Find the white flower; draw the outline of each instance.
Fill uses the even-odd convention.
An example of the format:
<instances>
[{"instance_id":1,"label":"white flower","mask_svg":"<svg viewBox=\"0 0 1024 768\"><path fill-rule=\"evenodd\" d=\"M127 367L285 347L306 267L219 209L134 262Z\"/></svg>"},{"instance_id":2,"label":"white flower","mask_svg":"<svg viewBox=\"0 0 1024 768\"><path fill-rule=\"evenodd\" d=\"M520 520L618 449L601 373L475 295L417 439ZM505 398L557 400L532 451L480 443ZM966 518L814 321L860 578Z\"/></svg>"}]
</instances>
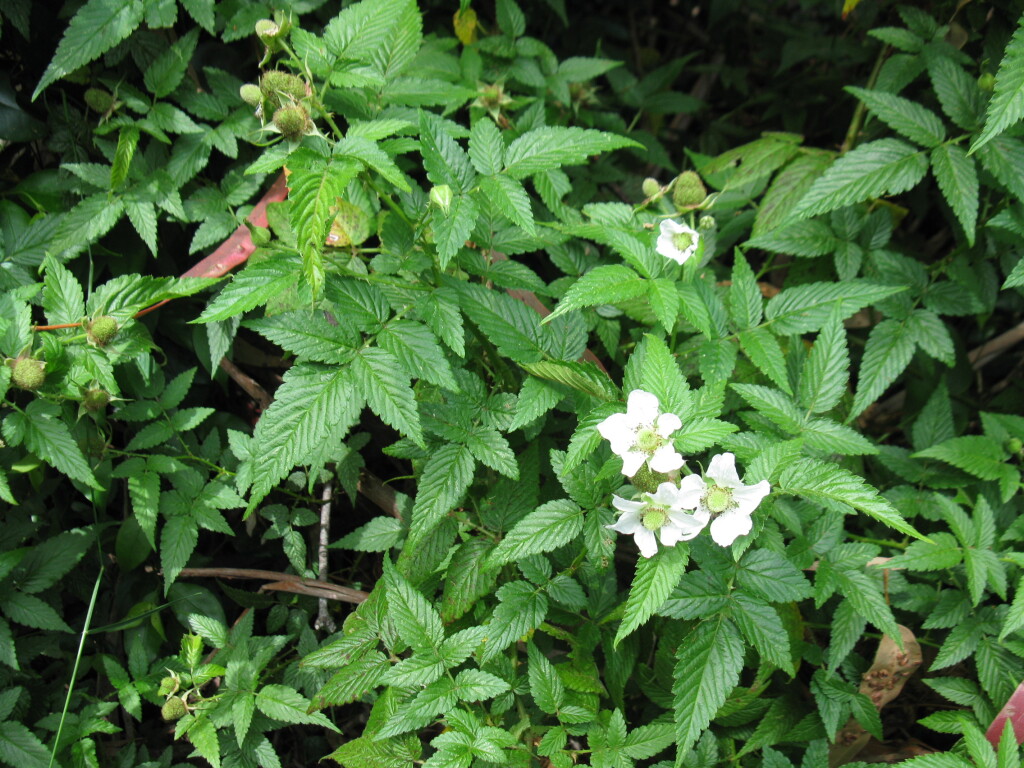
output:
<instances>
[{"instance_id":1,"label":"white flower","mask_svg":"<svg viewBox=\"0 0 1024 768\"><path fill-rule=\"evenodd\" d=\"M697 231L684 224L679 223L671 219L664 219L660 225L660 234L657 240L656 249L659 254L680 264L685 263L696 251L700 237Z\"/></svg>"},{"instance_id":2,"label":"white flower","mask_svg":"<svg viewBox=\"0 0 1024 768\"><path fill-rule=\"evenodd\" d=\"M705 513L711 517L710 531L712 539L721 546L729 546L740 536L749 533L752 528L751 514L770 491L770 484L765 479L753 486L742 485L736 470L734 454L728 452L713 457L705 474L714 481L712 485L697 475L686 476L680 483L680 495L684 500L684 507Z\"/></svg>"},{"instance_id":3,"label":"white flower","mask_svg":"<svg viewBox=\"0 0 1024 768\"><path fill-rule=\"evenodd\" d=\"M668 482L660 484L655 494L642 494L642 501L632 501L613 495L613 506L622 513L616 523L605 527L627 535L633 535L642 555L646 558L652 557L658 550L655 533L664 546L675 546L678 542L693 539L708 524L709 514L701 510L691 513L685 511L685 497L677 486Z\"/></svg>"},{"instance_id":4,"label":"white flower","mask_svg":"<svg viewBox=\"0 0 1024 768\"><path fill-rule=\"evenodd\" d=\"M648 461L652 471L666 473L680 468L684 462L683 458L674 448L668 437L682 426L681 420L675 414L659 412L660 406L657 396L642 390L633 390L627 398L627 413L609 416L597 426L599 433L610 442L612 451L623 459L623 473L630 478Z\"/></svg>"}]
</instances>

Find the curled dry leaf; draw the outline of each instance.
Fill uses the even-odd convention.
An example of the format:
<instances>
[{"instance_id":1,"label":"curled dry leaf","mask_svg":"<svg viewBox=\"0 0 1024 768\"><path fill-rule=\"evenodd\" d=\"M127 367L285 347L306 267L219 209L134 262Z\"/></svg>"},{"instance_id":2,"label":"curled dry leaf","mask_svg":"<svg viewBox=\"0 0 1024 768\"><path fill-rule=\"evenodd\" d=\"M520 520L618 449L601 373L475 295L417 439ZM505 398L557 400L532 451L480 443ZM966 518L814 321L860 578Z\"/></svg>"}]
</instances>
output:
<instances>
[{"instance_id":1,"label":"curled dry leaf","mask_svg":"<svg viewBox=\"0 0 1024 768\"><path fill-rule=\"evenodd\" d=\"M905 626L899 625L903 647L902 651L891 637L885 635L880 642L872 665L863 676L859 692L867 696L878 710L895 699L902 691L907 681L922 664L921 648L913 632ZM830 768L835 768L853 760L870 741L871 735L852 717L839 732L830 750L829 761Z\"/></svg>"}]
</instances>

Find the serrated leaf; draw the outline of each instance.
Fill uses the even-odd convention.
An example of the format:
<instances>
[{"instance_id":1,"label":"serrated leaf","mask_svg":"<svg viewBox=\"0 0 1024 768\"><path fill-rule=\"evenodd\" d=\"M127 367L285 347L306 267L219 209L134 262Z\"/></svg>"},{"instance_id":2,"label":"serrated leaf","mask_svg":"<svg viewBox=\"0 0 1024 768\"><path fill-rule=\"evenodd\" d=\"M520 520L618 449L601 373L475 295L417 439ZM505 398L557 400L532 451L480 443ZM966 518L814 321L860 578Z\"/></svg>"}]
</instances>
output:
<instances>
[{"instance_id":1,"label":"serrated leaf","mask_svg":"<svg viewBox=\"0 0 1024 768\"><path fill-rule=\"evenodd\" d=\"M777 339L767 328L759 327L739 332L738 337L741 348L750 360L764 375L788 394L793 394L788 379L785 358Z\"/></svg>"},{"instance_id":2,"label":"serrated leaf","mask_svg":"<svg viewBox=\"0 0 1024 768\"><path fill-rule=\"evenodd\" d=\"M467 193L473 188L476 176L475 172L466 153L445 130L443 121L437 116L425 111L420 111L420 149L423 159L423 165L431 182L436 185L448 185L456 192Z\"/></svg>"},{"instance_id":3,"label":"serrated leaf","mask_svg":"<svg viewBox=\"0 0 1024 768\"><path fill-rule=\"evenodd\" d=\"M953 340L948 328L939 316L930 310L918 308L911 313L906 322L908 335L918 347L930 356L948 366L952 366L955 361L955 349Z\"/></svg>"},{"instance_id":4,"label":"serrated leaf","mask_svg":"<svg viewBox=\"0 0 1024 768\"><path fill-rule=\"evenodd\" d=\"M793 211L792 217L807 218L860 202L888 194L898 194L909 190L922 180L928 168L928 160L921 151L910 145L896 139L886 138L862 145L839 158L815 183Z\"/></svg>"},{"instance_id":5,"label":"serrated leaf","mask_svg":"<svg viewBox=\"0 0 1024 768\"><path fill-rule=\"evenodd\" d=\"M423 595L416 590L391 564L386 558L384 564L384 579L389 615L402 639L418 654L424 654L436 658L444 638L444 631L440 616Z\"/></svg>"},{"instance_id":6,"label":"serrated leaf","mask_svg":"<svg viewBox=\"0 0 1024 768\"><path fill-rule=\"evenodd\" d=\"M837 319L823 326L809 354L801 375L799 386L799 403L811 413L824 413L835 407L846 391L849 375L849 357L846 340L846 332L841 320Z\"/></svg>"},{"instance_id":7,"label":"serrated leaf","mask_svg":"<svg viewBox=\"0 0 1024 768\"><path fill-rule=\"evenodd\" d=\"M672 685L677 747L683 754L693 746L738 682L743 665L743 643L734 625L723 617L714 617L698 624L678 645Z\"/></svg>"},{"instance_id":8,"label":"serrated leaf","mask_svg":"<svg viewBox=\"0 0 1024 768\"><path fill-rule=\"evenodd\" d=\"M303 273L315 296L319 295L324 282L323 249L335 214L333 209L346 186L358 173L359 165L349 159L329 163L315 162L309 167L293 167L288 180L289 188L289 218L302 257Z\"/></svg>"},{"instance_id":9,"label":"serrated leaf","mask_svg":"<svg viewBox=\"0 0 1024 768\"><path fill-rule=\"evenodd\" d=\"M754 274L747 261L739 249L735 249L732 273L732 283L728 295L728 306L730 315L737 328L741 330L751 329L760 323L763 315L763 298Z\"/></svg>"},{"instance_id":10,"label":"serrated leaf","mask_svg":"<svg viewBox=\"0 0 1024 768\"><path fill-rule=\"evenodd\" d=\"M509 690L509 684L495 675L476 669L465 669L458 673L455 680L455 687L454 691L459 700L468 702L481 701L495 697Z\"/></svg>"},{"instance_id":11,"label":"serrated leaf","mask_svg":"<svg viewBox=\"0 0 1024 768\"><path fill-rule=\"evenodd\" d=\"M97 58L129 36L139 25L143 18L145 6L141 0L89 0L74 16L65 31L52 60L43 74L32 95L32 101L50 84Z\"/></svg>"},{"instance_id":12,"label":"serrated leaf","mask_svg":"<svg viewBox=\"0 0 1024 768\"><path fill-rule=\"evenodd\" d=\"M413 321L405 320L397 320L387 324L377 337L377 344L393 354L400 362L403 368L414 376L454 392L460 391L453 372L437 340L427 327Z\"/></svg>"},{"instance_id":13,"label":"serrated leaf","mask_svg":"<svg viewBox=\"0 0 1024 768\"><path fill-rule=\"evenodd\" d=\"M931 166L940 189L963 228L968 244L973 246L975 239L979 197L979 189L977 175L973 159L960 147L953 145L943 145L934 148L931 153Z\"/></svg>"},{"instance_id":14,"label":"serrated leaf","mask_svg":"<svg viewBox=\"0 0 1024 768\"><path fill-rule=\"evenodd\" d=\"M940 55L927 57L927 68L936 94L944 112L954 123L965 130L972 131L977 127L982 106L981 93L974 78L967 74L960 65L953 61L952 56Z\"/></svg>"},{"instance_id":15,"label":"serrated leaf","mask_svg":"<svg viewBox=\"0 0 1024 768\"><path fill-rule=\"evenodd\" d=\"M862 308L907 289L902 286L883 286L860 280L849 280L841 283L810 283L785 289L768 301L765 308L765 319L772 323L773 329L777 335L797 335L820 330L835 312L835 319L845 319Z\"/></svg>"},{"instance_id":16,"label":"serrated leaf","mask_svg":"<svg viewBox=\"0 0 1024 768\"><path fill-rule=\"evenodd\" d=\"M11 589L0 601L0 610L12 621L27 627L43 630L70 633L71 629L51 606L38 597Z\"/></svg>"},{"instance_id":17,"label":"serrated leaf","mask_svg":"<svg viewBox=\"0 0 1024 768\"><path fill-rule=\"evenodd\" d=\"M995 77L995 85L992 97L988 104L983 131L973 140L970 152L973 153L1018 121L1024 116L1024 16L1018 21L1016 30L1007 45Z\"/></svg>"},{"instance_id":18,"label":"serrated leaf","mask_svg":"<svg viewBox=\"0 0 1024 768\"><path fill-rule=\"evenodd\" d=\"M789 637L777 612L768 604L743 592L737 592L733 595L731 616L743 634L764 660L787 672L792 676L795 670L791 656Z\"/></svg>"},{"instance_id":19,"label":"serrated leaf","mask_svg":"<svg viewBox=\"0 0 1024 768\"><path fill-rule=\"evenodd\" d=\"M42 295L43 308L48 322L52 324L79 322L85 314L84 294L81 286L69 270L57 260L49 259L45 262L45 274Z\"/></svg>"},{"instance_id":20,"label":"serrated leaf","mask_svg":"<svg viewBox=\"0 0 1024 768\"><path fill-rule=\"evenodd\" d=\"M299 274L299 262L291 256L270 258L247 266L244 270L234 275L232 279L194 322L205 322L223 320L243 313L280 295L297 283Z\"/></svg>"},{"instance_id":21,"label":"serrated leaf","mask_svg":"<svg viewBox=\"0 0 1024 768\"><path fill-rule=\"evenodd\" d=\"M476 120L472 128L469 143L469 157L478 173L487 176L498 174L503 166L505 145L500 132L492 120L485 118Z\"/></svg>"},{"instance_id":22,"label":"serrated leaf","mask_svg":"<svg viewBox=\"0 0 1024 768\"><path fill-rule=\"evenodd\" d=\"M879 587L870 577L860 570L845 570L835 569L834 576L839 586L839 592L850 600L856 612L884 633L895 639L901 638L894 616Z\"/></svg>"},{"instance_id":23,"label":"serrated leaf","mask_svg":"<svg viewBox=\"0 0 1024 768\"><path fill-rule=\"evenodd\" d=\"M349 361L361 343L360 337L341 324L329 322L322 312L300 309L245 322L245 327L256 331L269 340L301 359L327 363L340 364Z\"/></svg>"},{"instance_id":24,"label":"serrated leaf","mask_svg":"<svg viewBox=\"0 0 1024 768\"><path fill-rule=\"evenodd\" d=\"M775 253L780 253L809 258L833 253L840 243L825 222L815 220L804 220L794 221L748 240L744 248L756 248Z\"/></svg>"},{"instance_id":25,"label":"serrated leaf","mask_svg":"<svg viewBox=\"0 0 1024 768\"><path fill-rule=\"evenodd\" d=\"M804 423L803 415L790 398L773 388L760 385L733 383L732 387L748 403L758 411L784 430L794 434L799 433Z\"/></svg>"},{"instance_id":26,"label":"serrated leaf","mask_svg":"<svg viewBox=\"0 0 1024 768\"><path fill-rule=\"evenodd\" d=\"M858 375L857 388L848 418L852 420L874 402L903 372L912 358L916 346L908 329L908 324L891 319L885 319L873 328L868 338Z\"/></svg>"},{"instance_id":27,"label":"serrated leaf","mask_svg":"<svg viewBox=\"0 0 1024 768\"><path fill-rule=\"evenodd\" d=\"M469 194L461 194L455 196L447 212L434 208L432 219L439 264L443 271L469 238L480 214L479 207Z\"/></svg>"},{"instance_id":28,"label":"serrated leaf","mask_svg":"<svg viewBox=\"0 0 1024 768\"><path fill-rule=\"evenodd\" d=\"M323 441L355 422L362 408L363 401L348 369L343 367L329 367L311 363L298 363L285 374L283 383L276 391L274 401L257 423L253 439L260 449L249 461L254 479L251 494L250 509L261 500L297 465L306 463Z\"/></svg>"},{"instance_id":29,"label":"serrated leaf","mask_svg":"<svg viewBox=\"0 0 1024 768\"><path fill-rule=\"evenodd\" d=\"M576 309L603 304L611 304L635 298L647 292L647 282L628 267L621 265L603 265L595 268L586 273L566 291L555 310L544 321L549 322L556 317Z\"/></svg>"},{"instance_id":30,"label":"serrated leaf","mask_svg":"<svg viewBox=\"0 0 1024 768\"><path fill-rule=\"evenodd\" d=\"M548 600L543 591L524 581L513 581L503 585L495 592L500 604L494 609L491 620L487 627L488 632L482 658L486 662L496 657L518 638L540 625L548 612Z\"/></svg>"},{"instance_id":31,"label":"serrated leaf","mask_svg":"<svg viewBox=\"0 0 1024 768\"><path fill-rule=\"evenodd\" d=\"M681 543L673 547L660 547L655 555L649 558L638 558L635 575L623 611L623 617L615 634L614 645L618 646L621 641L649 619L663 604L675 588L685 571L689 559L687 544Z\"/></svg>"},{"instance_id":32,"label":"serrated leaf","mask_svg":"<svg viewBox=\"0 0 1024 768\"><path fill-rule=\"evenodd\" d=\"M791 211L806 194L816 180L830 164L830 156L824 152L799 156L779 172L762 198L753 225L751 236L758 237L777 228L780 224L788 219Z\"/></svg>"},{"instance_id":33,"label":"serrated leaf","mask_svg":"<svg viewBox=\"0 0 1024 768\"><path fill-rule=\"evenodd\" d=\"M472 453L466 445L448 444L433 452L425 465L419 481L418 490L412 513L410 539L416 540L426 535L459 503L472 482L475 463Z\"/></svg>"},{"instance_id":34,"label":"serrated leaf","mask_svg":"<svg viewBox=\"0 0 1024 768\"><path fill-rule=\"evenodd\" d=\"M886 568L904 568L915 571L926 571L943 570L954 567L960 563L963 558L963 552L955 538L951 534L943 532L930 533L930 541L916 541L911 543L904 552L890 559L886 564Z\"/></svg>"},{"instance_id":35,"label":"serrated leaf","mask_svg":"<svg viewBox=\"0 0 1024 768\"><path fill-rule=\"evenodd\" d=\"M600 131L575 127L544 127L534 129L520 136L507 148L505 156L505 172L513 178L520 179L542 171L551 170L567 165L578 165L584 163L589 156L625 147L641 147L637 143L627 138Z\"/></svg>"},{"instance_id":36,"label":"serrated leaf","mask_svg":"<svg viewBox=\"0 0 1024 768\"><path fill-rule=\"evenodd\" d=\"M675 325L680 309L680 297L674 282L665 278L657 278L647 282L649 303L652 310L666 332L671 333Z\"/></svg>"},{"instance_id":37,"label":"serrated leaf","mask_svg":"<svg viewBox=\"0 0 1024 768\"><path fill-rule=\"evenodd\" d=\"M25 446L36 455L67 476L97 490L101 488L86 460L84 454L55 408L44 401L36 399L26 407L24 414L17 411L8 415L5 425L5 433L8 423L22 433Z\"/></svg>"},{"instance_id":38,"label":"serrated leaf","mask_svg":"<svg viewBox=\"0 0 1024 768\"><path fill-rule=\"evenodd\" d=\"M320 712L309 712L313 704L294 689L284 685L271 684L261 687L256 696L256 705L259 710L272 719L291 724L310 724L320 726L339 733L338 728Z\"/></svg>"},{"instance_id":39,"label":"serrated leaf","mask_svg":"<svg viewBox=\"0 0 1024 768\"><path fill-rule=\"evenodd\" d=\"M811 586L801 571L781 554L765 549L748 551L737 566L736 577L737 584L747 591L757 595L768 601L777 603L798 601L808 597L812 594Z\"/></svg>"},{"instance_id":40,"label":"serrated leaf","mask_svg":"<svg viewBox=\"0 0 1024 768\"><path fill-rule=\"evenodd\" d=\"M530 685L530 691L536 705L544 712L555 715L565 702L565 688L559 676L551 662L539 651L534 643L530 642L527 646L528 656L528 677Z\"/></svg>"},{"instance_id":41,"label":"serrated leaf","mask_svg":"<svg viewBox=\"0 0 1024 768\"><path fill-rule=\"evenodd\" d=\"M334 156L351 158L357 160L367 167L377 172L388 182L403 191L411 191L404 175L389 155L372 139L362 136L353 136L350 131L350 135L336 143L333 150Z\"/></svg>"},{"instance_id":42,"label":"serrated leaf","mask_svg":"<svg viewBox=\"0 0 1024 768\"><path fill-rule=\"evenodd\" d=\"M807 445L819 451L841 455L873 455L878 453L878 449L873 442L850 427L838 423L828 418L808 418L804 423L801 433L804 437Z\"/></svg>"},{"instance_id":43,"label":"serrated leaf","mask_svg":"<svg viewBox=\"0 0 1024 768\"><path fill-rule=\"evenodd\" d=\"M534 376L561 384L565 386L593 396L602 400L618 399L619 394L614 384L607 375L593 364L588 362L582 363L563 361L542 361L535 363L520 363L520 367ZM563 396L558 390L547 390L543 396L547 403L549 398L554 398L546 410L555 405Z\"/></svg>"},{"instance_id":44,"label":"serrated leaf","mask_svg":"<svg viewBox=\"0 0 1024 768\"><path fill-rule=\"evenodd\" d=\"M409 384L409 377L392 354L381 348L367 348L360 351L352 360L351 367L353 378L368 405L383 421L414 441L419 446L426 447L423 436L414 393Z\"/></svg>"},{"instance_id":45,"label":"serrated leaf","mask_svg":"<svg viewBox=\"0 0 1024 768\"><path fill-rule=\"evenodd\" d=\"M198 540L198 523L188 514L176 514L169 518L163 526L161 532L159 548L166 593L180 572L185 566L194 550Z\"/></svg>"},{"instance_id":46,"label":"serrated leaf","mask_svg":"<svg viewBox=\"0 0 1024 768\"><path fill-rule=\"evenodd\" d=\"M583 525L583 511L574 503L566 498L545 503L519 521L505 536L491 554L488 564L493 567L534 554L550 551L569 542L579 534Z\"/></svg>"},{"instance_id":47,"label":"serrated leaf","mask_svg":"<svg viewBox=\"0 0 1024 768\"><path fill-rule=\"evenodd\" d=\"M530 200L525 188L521 182L504 174L480 177L479 182L481 191L492 205L504 216L532 236L536 234L536 229Z\"/></svg>"},{"instance_id":48,"label":"serrated leaf","mask_svg":"<svg viewBox=\"0 0 1024 768\"><path fill-rule=\"evenodd\" d=\"M872 487L861 478L836 465L809 459L801 459L794 462L784 470L778 483L783 492L800 495L812 500L836 501L843 502L901 532L916 538L922 538L915 528L905 521L895 508Z\"/></svg>"},{"instance_id":49,"label":"serrated leaf","mask_svg":"<svg viewBox=\"0 0 1024 768\"><path fill-rule=\"evenodd\" d=\"M523 303L502 292L492 291L482 286L459 281L458 290L461 309L495 346L501 354L519 363L535 363L545 355L540 343L542 333L539 316Z\"/></svg>"},{"instance_id":50,"label":"serrated leaf","mask_svg":"<svg viewBox=\"0 0 1024 768\"><path fill-rule=\"evenodd\" d=\"M847 85L845 90L860 99L870 111L896 131L912 141L930 148L942 144L946 137L946 131L941 119L930 110L908 99L881 91L872 91Z\"/></svg>"},{"instance_id":51,"label":"serrated leaf","mask_svg":"<svg viewBox=\"0 0 1024 768\"><path fill-rule=\"evenodd\" d=\"M6 720L0 723L0 758L9 765L24 768L47 768L50 764L50 752L35 735L23 724L14 720Z\"/></svg>"}]
</instances>

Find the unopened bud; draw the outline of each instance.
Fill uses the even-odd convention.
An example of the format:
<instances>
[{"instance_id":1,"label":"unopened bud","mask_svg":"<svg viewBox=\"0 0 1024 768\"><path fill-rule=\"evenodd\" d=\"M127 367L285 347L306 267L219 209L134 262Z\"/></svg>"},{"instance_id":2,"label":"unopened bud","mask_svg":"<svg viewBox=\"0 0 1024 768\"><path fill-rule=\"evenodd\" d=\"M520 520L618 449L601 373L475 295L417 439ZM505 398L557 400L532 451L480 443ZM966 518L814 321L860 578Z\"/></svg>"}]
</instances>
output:
<instances>
[{"instance_id":1,"label":"unopened bud","mask_svg":"<svg viewBox=\"0 0 1024 768\"><path fill-rule=\"evenodd\" d=\"M980 89L987 92L993 91L995 86L995 76L991 73L986 72L979 76L977 82Z\"/></svg>"},{"instance_id":2,"label":"unopened bud","mask_svg":"<svg viewBox=\"0 0 1024 768\"><path fill-rule=\"evenodd\" d=\"M645 178L642 183L642 192L646 198L653 198L661 192L661 186L657 180L653 178Z\"/></svg>"},{"instance_id":3,"label":"unopened bud","mask_svg":"<svg viewBox=\"0 0 1024 768\"><path fill-rule=\"evenodd\" d=\"M1016 454L1021 453L1022 449L1024 449L1024 441L1018 438L1009 438L1004 445L1005 450L1012 454Z\"/></svg>"},{"instance_id":4,"label":"unopened bud","mask_svg":"<svg viewBox=\"0 0 1024 768\"><path fill-rule=\"evenodd\" d=\"M273 114L273 123L288 140L298 140L313 128L309 115L303 107L298 105L283 106Z\"/></svg>"},{"instance_id":5,"label":"unopened bud","mask_svg":"<svg viewBox=\"0 0 1024 768\"><path fill-rule=\"evenodd\" d=\"M23 357L13 361L11 380L16 387L31 391L39 389L45 383L45 362L29 357Z\"/></svg>"},{"instance_id":6,"label":"unopened bud","mask_svg":"<svg viewBox=\"0 0 1024 768\"><path fill-rule=\"evenodd\" d=\"M692 171L686 171L679 175L673 185L673 203L678 210L687 210L697 206L704 201L707 196L707 191L698 174Z\"/></svg>"},{"instance_id":7,"label":"unopened bud","mask_svg":"<svg viewBox=\"0 0 1024 768\"><path fill-rule=\"evenodd\" d=\"M239 94L242 100L247 104L255 108L261 105L263 95L258 85L247 83L241 86L239 90Z\"/></svg>"},{"instance_id":8,"label":"unopened bud","mask_svg":"<svg viewBox=\"0 0 1024 768\"><path fill-rule=\"evenodd\" d=\"M103 410L110 403L110 394L101 388L90 389L85 391L82 402L85 409L91 412L97 412Z\"/></svg>"},{"instance_id":9,"label":"unopened bud","mask_svg":"<svg viewBox=\"0 0 1024 768\"><path fill-rule=\"evenodd\" d=\"M429 195L430 203L438 208L447 215L454 198L453 190L447 185L438 185L431 188Z\"/></svg>"}]
</instances>

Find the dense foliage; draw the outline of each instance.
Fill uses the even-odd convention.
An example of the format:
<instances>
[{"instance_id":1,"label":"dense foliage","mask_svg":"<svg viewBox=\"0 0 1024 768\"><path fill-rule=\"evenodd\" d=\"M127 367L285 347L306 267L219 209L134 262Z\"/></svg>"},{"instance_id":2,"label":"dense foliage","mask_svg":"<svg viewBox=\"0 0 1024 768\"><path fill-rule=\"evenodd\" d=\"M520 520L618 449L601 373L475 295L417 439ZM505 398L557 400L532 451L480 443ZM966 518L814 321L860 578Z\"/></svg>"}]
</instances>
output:
<instances>
[{"instance_id":1,"label":"dense foliage","mask_svg":"<svg viewBox=\"0 0 1024 768\"><path fill-rule=\"evenodd\" d=\"M1012 3L738 2L656 6L564 3L277 0L69 0L54 24L43 4L9 0L0 6L9 76L0 79L0 398L0 762L14 766L307 766L327 756L347 768L660 765L829 768L857 760L907 760L928 768L1020 768L1012 698L1024 678L1024 520L1020 514L1024 419L1020 342L1024 336L1024 20Z\"/></svg>"}]
</instances>

